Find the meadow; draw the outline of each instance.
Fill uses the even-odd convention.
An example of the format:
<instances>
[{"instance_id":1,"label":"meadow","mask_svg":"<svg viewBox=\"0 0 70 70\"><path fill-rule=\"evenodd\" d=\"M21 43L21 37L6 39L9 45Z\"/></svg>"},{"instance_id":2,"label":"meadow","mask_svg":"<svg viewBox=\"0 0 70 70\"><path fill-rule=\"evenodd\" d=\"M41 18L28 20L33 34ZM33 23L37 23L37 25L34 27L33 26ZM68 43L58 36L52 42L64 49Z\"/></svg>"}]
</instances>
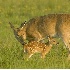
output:
<instances>
[{"instance_id":1,"label":"meadow","mask_svg":"<svg viewBox=\"0 0 70 70\"><path fill-rule=\"evenodd\" d=\"M19 27L22 22L27 21L32 18L36 17L37 16L41 16L54 13L69 13L70 15L70 0L0 0L0 69L69 69L70 67L70 61L68 61L66 60L68 55L68 49L66 49L63 42L61 41L63 40L59 40L60 44L57 46L53 46L50 52L47 54L45 59L41 59L39 54L36 54L32 56L29 60L29 61L23 59L23 58L25 54L23 52L23 47L16 39L11 28L10 29L10 25L7 23L11 22L16 28Z\"/></svg>"}]
</instances>

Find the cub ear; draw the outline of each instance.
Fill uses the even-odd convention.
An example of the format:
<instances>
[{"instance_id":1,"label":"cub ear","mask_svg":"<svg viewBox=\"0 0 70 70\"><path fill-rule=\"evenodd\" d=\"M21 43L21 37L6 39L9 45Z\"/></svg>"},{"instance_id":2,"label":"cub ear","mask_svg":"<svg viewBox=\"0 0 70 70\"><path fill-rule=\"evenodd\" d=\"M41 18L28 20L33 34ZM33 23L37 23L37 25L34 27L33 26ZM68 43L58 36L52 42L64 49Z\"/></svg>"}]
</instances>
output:
<instances>
[{"instance_id":1,"label":"cub ear","mask_svg":"<svg viewBox=\"0 0 70 70\"><path fill-rule=\"evenodd\" d=\"M50 35L48 35L47 38L50 38Z\"/></svg>"},{"instance_id":2,"label":"cub ear","mask_svg":"<svg viewBox=\"0 0 70 70\"><path fill-rule=\"evenodd\" d=\"M47 37L50 42L50 35L47 36Z\"/></svg>"}]
</instances>

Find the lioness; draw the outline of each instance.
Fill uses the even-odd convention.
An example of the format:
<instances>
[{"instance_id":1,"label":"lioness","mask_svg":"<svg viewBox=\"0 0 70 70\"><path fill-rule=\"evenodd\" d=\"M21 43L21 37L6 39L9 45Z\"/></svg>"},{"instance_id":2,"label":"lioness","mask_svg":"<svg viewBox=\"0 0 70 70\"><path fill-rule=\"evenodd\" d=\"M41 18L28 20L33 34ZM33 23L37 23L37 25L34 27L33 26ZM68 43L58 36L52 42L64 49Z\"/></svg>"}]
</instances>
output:
<instances>
[{"instance_id":1,"label":"lioness","mask_svg":"<svg viewBox=\"0 0 70 70\"><path fill-rule=\"evenodd\" d=\"M42 16L35 18L31 19L24 25L19 29L18 34L19 35L23 37L23 39L25 39L29 36L34 37L32 38L36 38L33 40L39 41L43 39L47 36L50 35L52 37L57 35L62 39L64 43L69 49L70 52L70 14L47 14L49 15Z\"/></svg>"},{"instance_id":2,"label":"lioness","mask_svg":"<svg viewBox=\"0 0 70 70\"><path fill-rule=\"evenodd\" d=\"M23 37L23 39L26 39L28 37L30 38L28 39L29 41L31 37L32 38L37 41L39 41L43 39L49 35L52 37L55 35L56 35L55 28L57 19L56 21L56 16L57 18L56 14L48 14L50 15L45 16L47 15L39 17L31 19L22 26L18 31L18 35Z\"/></svg>"}]
</instances>

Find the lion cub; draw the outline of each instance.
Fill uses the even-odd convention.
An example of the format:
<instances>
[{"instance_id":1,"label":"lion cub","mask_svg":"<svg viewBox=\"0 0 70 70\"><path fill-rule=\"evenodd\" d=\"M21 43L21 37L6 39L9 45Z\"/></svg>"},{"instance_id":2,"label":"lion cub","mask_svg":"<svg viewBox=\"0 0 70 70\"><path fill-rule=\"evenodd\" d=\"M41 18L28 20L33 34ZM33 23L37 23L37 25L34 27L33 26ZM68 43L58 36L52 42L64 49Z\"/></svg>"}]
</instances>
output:
<instances>
[{"instance_id":1,"label":"lion cub","mask_svg":"<svg viewBox=\"0 0 70 70\"><path fill-rule=\"evenodd\" d=\"M41 58L45 58L45 55L49 52L53 45L53 44L57 45L58 44L54 38L52 38L48 37L48 41L47 44L39 42L33 41L29 42L29 43L24 45L24 52L27 52L28 56L28 58L29 58L36 53L40 53L41 54Z\"/></svg>"}]
</instances>

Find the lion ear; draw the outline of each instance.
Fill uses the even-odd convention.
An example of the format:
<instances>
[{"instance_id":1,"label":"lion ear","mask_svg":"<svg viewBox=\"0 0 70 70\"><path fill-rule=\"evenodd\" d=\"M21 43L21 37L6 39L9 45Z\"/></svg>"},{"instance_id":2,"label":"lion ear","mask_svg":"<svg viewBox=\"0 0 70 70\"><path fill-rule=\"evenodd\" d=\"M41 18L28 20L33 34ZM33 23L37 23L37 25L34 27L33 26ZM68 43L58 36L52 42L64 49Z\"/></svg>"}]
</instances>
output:
<instances>
[{"instance_id":1,"label":"lion ear","mask_svg":"<svg viewBox=\"0 0 70 70\"><path fill-rule=\"evenodd\" d=\"M25 26L26 24L27 23L22 24Z\"/></svg>"},{"instance_id":2,"label":"lion ear","mask_svg":"<svg viewBox=\"0 0 70 70\"><path fill-rule=\"evenodd\" d=\"M24 27L21 27L21 31L23 28Z\"/></svg>"},{"instance_id":3,"label":"lion ear","mask_svg":"<svg viewBox=\"0 0 70 70\"><path fill-rule=\"evenodd\" d=\"M20 28L21 28L26 25L26 21L25 20L22 24L21 22Z\"/></svg>"},{"instance_id":4,"label":"lion ear","mask_svg":"<svg viewBox=\"0 0 70 70\"><path fill-rule=\"evenodd\" d=\"M19 28L14 29L17 31L19 31Z\"/></svg>"},{"instance_id":5,"label":"lion ear","mask_svg":"<svg viewBox=\"0 0 70 70\"><path fill-rule=\"evenodd\" d=\"M25 20L24 25L26 25L26 21Z\"/></svg>"}]
</instances>

